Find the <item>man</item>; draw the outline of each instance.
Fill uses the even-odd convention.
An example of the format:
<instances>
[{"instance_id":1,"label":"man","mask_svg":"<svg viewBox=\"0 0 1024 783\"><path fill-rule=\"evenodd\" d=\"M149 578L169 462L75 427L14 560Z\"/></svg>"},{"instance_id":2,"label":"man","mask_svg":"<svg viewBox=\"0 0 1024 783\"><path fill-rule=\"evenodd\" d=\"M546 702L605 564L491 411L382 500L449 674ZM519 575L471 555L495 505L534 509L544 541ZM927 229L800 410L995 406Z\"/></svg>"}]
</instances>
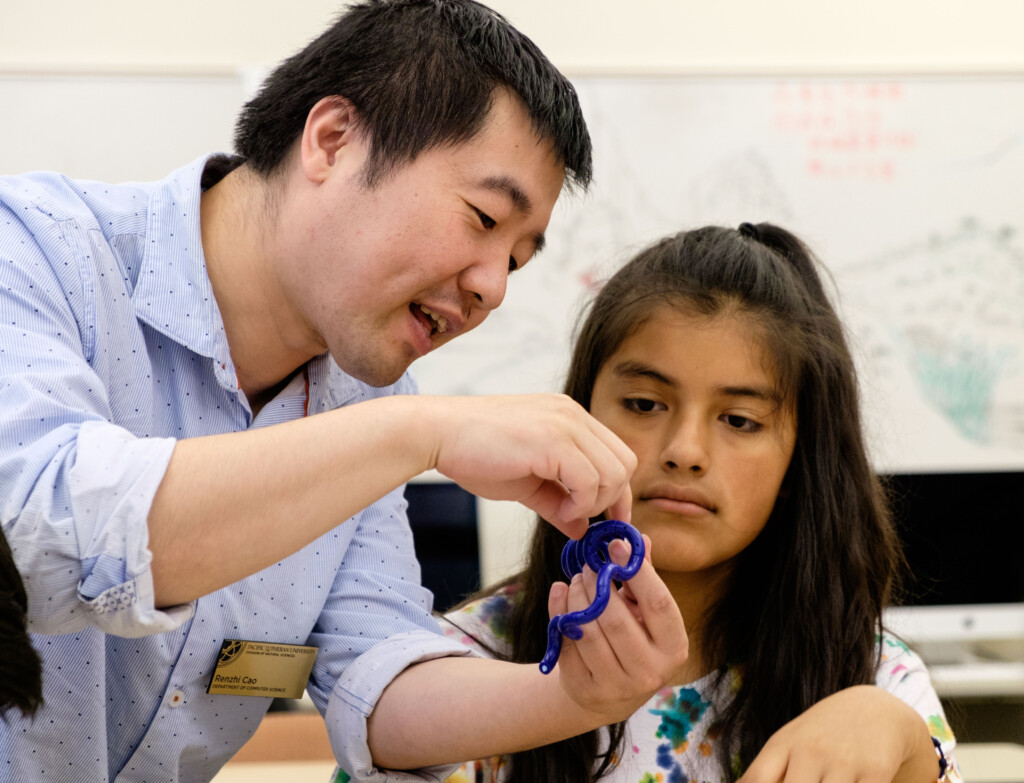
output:
<instances>
[{"instance_id":1,"label":"man","mask_svg":"<svg viewBox=\"0 0 1024 783\"><path fill-rule=\"evenodd\" d=\"M42 174L0 180L0 491L3 524L25 579L36 646L44 657L44 708L33 722L12 722L0 736L0 768L11 780L94 781L207 780L252 735L272 696L286 691L316 654L308 684L342 766L359 779L401 779L381 770L426 767L559 739L627 715L678 667L682 622L650 567L632 583L635 606L616 597L601 624L565 652L557 676L543 677L534 669L474 659L436 633L414 556L400 489L405 480L434 468L481 496L520 500L574 537L597 512L628 516L632 456L619 440L563 397L449 399L417 397L405 370L414 359L481 323L503 298L507 276L535 255L565 177L584 187L590 175L590 144L572 88L529 41L489 10L468 0L370 0L352 8L318 39L281 65L243 112L236 134L237 157L206 157L152 185L107 186ZM582 607L594 593L592 578L553 590L552 611Z\"/></svg>"}]
</instances>

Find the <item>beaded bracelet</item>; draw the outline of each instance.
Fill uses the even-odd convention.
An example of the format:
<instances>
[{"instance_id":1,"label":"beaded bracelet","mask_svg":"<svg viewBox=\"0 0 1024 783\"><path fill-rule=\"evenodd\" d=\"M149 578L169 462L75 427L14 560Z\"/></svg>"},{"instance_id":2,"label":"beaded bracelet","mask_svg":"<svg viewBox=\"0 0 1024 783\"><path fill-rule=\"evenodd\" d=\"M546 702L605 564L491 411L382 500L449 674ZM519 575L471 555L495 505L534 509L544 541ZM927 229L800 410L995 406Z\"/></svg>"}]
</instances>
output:
<instances>
[{"instance_id":1,"label":"beaded bracelet","mask_svg":"<svg viewBox=\"0 0 1024 783\"><path fill-rule=\"evenodd\" d=\"M931 739L937 755L939 764L939 771L938 780L942 780L945 776L948 764L947 760L944 754L940 740L933 736L932 735Z\"/></svg>"}]
</instances>

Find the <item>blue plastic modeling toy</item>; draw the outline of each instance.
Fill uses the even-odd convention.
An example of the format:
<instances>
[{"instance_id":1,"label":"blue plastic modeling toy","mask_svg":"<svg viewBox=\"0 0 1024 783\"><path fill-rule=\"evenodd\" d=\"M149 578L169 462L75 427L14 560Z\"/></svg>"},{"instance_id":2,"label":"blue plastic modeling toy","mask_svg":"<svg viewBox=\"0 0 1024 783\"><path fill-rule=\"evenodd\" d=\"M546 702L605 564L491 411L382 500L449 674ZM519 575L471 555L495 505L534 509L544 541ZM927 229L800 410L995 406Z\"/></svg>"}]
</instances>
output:
<instances>
[{"instance_id":1,"label":"blue plastic modeling toy","mask_svg":"<svg viewBox=\"0 0 1024 783\"><path fill-rule=\"evenodd\" d=\"M548 642L545 654L539 665L542 673L547 674L552 671L560 654L562 634L575 641L582 637L581 625L595 620L605 609L610 597L612 580L625 581L636 575L643 562L645 547L640 533L630 524L617 520L608 520L591 524L582 539L568 541L562 551L561 562L563 571L570 580L586 563L597 575L596 595L590 606L583 610L554 616L548 624ZM608 546L614 539L625 539L631 545L631 554L626 566L620 566L611 561L608 552Z\"/></svg>"}]
</instances>

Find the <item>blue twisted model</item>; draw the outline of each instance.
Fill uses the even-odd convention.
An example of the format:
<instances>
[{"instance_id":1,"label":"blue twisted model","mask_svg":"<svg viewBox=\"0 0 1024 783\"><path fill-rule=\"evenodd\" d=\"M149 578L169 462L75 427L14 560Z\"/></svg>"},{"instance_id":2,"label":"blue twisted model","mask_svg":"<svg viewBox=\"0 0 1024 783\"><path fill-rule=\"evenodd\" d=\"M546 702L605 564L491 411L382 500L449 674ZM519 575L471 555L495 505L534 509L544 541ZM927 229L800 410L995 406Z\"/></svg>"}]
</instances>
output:
<instances>
[{"instance_id":1,"label":"blue twisted model","mask_svg":"<svg viewBox=\"0 0 1024 783\"><path fill-rule=\"evenodd\" d=\"M587 564L597 575L596 595L590 606L583 610L554 616L548 624L548 642L545 654L540 663L540 671L545 674L552 672L560 654L563 634L570 639L577 640L583 636L579 625L595 620L605 609L610 597L612 580L625 581L636 575L642 565L645 549L641 535L632 525L618 520L608 520L591 524L582 539L568 541L562 551L561 562L563 571L570 579ZM610 542L616 539L626 539L631 547L631 554L626 566L620 566L611 561L608 552Z\"/></svg>"}]
</instances>

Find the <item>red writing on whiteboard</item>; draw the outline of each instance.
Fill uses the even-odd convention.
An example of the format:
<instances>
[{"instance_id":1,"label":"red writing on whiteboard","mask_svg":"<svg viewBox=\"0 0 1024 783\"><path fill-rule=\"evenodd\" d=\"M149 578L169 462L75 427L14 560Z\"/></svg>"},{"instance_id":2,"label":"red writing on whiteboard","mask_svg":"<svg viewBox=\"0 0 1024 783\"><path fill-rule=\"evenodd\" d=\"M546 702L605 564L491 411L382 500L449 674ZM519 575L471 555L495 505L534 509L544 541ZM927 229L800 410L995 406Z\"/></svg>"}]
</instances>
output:
<instances>
[{"instance_id":1,"label":"red writing on whiteboard","mask_svg":"<svg viewBox=\"0 0 1024 783\"><path fill-rule=\"evenodd\" d=\"M919 146L916 134L901 126L907 98L907 87L899 82L820 79L795 82L779 82L772 94L773 130L781 136L797 139L803 145L808 175L829 179L858 179L871 182L887 182L897 177L902 163Z\"/></svg>"}]
</instances>

